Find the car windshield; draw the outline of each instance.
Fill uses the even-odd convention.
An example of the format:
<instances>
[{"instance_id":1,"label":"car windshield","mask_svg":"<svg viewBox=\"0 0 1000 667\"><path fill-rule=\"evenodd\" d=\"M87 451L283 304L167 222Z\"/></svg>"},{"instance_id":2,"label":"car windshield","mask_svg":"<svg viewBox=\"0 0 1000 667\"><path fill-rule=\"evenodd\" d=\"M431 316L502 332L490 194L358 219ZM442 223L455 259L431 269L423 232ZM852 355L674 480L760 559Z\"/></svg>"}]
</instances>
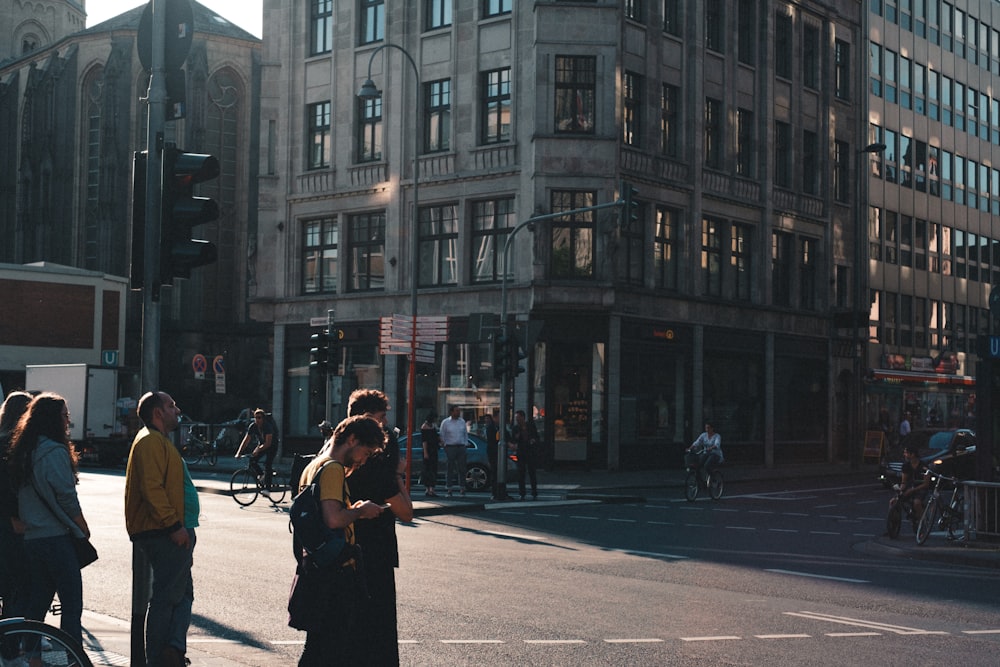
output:
<instances>
[{"instance_id":1,"label":"car windshield","mask_svg":"<svg viewBox=\"0 0 1000 667\"><path fill-rule=\"evenodd\" d=\"M950 443L954 435L954 432L941 432L933 435L928 442L927 449L932 452L935 452L948 449Z\"/></svg>"}]
</instances>

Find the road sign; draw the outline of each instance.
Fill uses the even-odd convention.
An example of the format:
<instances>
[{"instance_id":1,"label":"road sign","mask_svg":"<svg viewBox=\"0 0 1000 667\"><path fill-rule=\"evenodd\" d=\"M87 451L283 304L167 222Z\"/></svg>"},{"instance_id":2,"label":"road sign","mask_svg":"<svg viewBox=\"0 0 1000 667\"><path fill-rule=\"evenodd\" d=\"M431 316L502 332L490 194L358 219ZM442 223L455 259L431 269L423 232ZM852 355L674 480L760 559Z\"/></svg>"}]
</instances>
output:
<instances>
[{"instance_id":1,"label":"road sign","mask_svg":"<svg viewBox=\"0 0 1000 667\"><path fill-rule=\"evenodd\" d=\"M199 353L194 355L192 358L192 367L196 379L204 379L208 364L205 356Z\"/></svg>"},{"instance_id":2,"label":"road sign","mask_svg":"<svg viewBox=\"0 0 1000 667\"><path fill-rule=\"evenodd\" d=\"M118 350L102 350L102 365L108 367L116 367L118 364Z\"/></svg>"},{"instance_id":3,"label":"road sign","mask_svg":"<svg viewBox=\"0 0 1000 667\"><path fill-rule=\"evenodd\" d=\"M225 370L224 355L218 355L213 358L212 364L213 372L217 375L225 375Z\"/></svg>"}]
</instances>

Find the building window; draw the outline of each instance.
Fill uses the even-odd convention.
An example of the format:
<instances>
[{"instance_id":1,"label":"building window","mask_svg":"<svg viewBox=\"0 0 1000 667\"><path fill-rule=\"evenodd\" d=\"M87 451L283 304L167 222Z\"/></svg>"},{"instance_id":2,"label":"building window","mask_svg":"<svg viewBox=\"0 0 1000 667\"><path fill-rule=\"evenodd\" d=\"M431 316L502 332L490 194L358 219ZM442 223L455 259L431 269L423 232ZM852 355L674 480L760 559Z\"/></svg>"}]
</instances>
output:
<instances>
[{"instance_id":1,"label":"building window","mask_svg":"<svg viewBox=\"0 0 1000 667\"><path fill-rule=\"evenodd\" d=\"M359 214L350 216L349 221L350 291L365 291L384 290L385 282L384 252L385 238L385 212Z\"/></svg>"},{"instance_id":2,"label":"building window","mask_svg":"<svg viewBox=\"0 0 1000 667\"><path fill-rule=\"evenodd\" d=\"M510 68L503 68L482 73L483 102L482 143L487 144L506 142L511 140L511 91Z\"/></svg>"},{"instance_id":3,"label":"building window","mask_svg":"<svg viewBox=\"0 0 1000 667\"><path fill-rule=\"evenodd\" d=\"M584 211L570 214L556 219L552 222L551 271L553 278L593 278L594 260L594 211ZM553 191L551 195L551 209L552 213L589 207L595 204L596 193L589 191Z\"/></svg>"},{"instance_id":4,"label":"building window","mask_svg":"<svg viewBox=\"0 0 1000 667\"><path fill-rule=\"evenodd\" d=\"M731 246L730 251L730 261L734 292L733 297L744 302L749 302L751 297L752 266L753 252L752 234L753 230L750 225L733 223L730 229Z\"/></svg>"},{"instance_id":5,"label":"building window","mask_svg":"<svg viewBox=\"0 0 1000 667\"><path fill-rule=\"evenodd\" d=\"M836 201L843 203L849 202L849 189L850 157L849 146L847 142L839 141L834 141L833 185L833 194Z\"/></svg>"},{"instance_id":6,"label":"building window","mask_svg":"<svg viewBox=\"0 0 1000 667\"><path fill-rule=\"evenodd\" d=\"M628 285L642 285L644 281L645 234L647 214L649 207L646 203L637 201L635 218L622 208L621 213L621 230L619 250L619 259L622 279Z\"/></svg>"},{"instance_id":7,"label":"building window","mask_svg":"<svg viewBox=\"0 0 1000 667\"><path fill-rule=\"evenodd\" d=\"M809 130L803 130L802 139L802 162L801 166L802 174L802 189L805 194L815 195L818 193L818 164L819 142L817 133Z\"/></svg>"},{"instance_id":8,"label":"building window","mask_svg":"<svg viewBox=\"0 0 1000 667\"><path fill-rule=\"evenodd\" d=\"M775 306L791 306L791 245L793 238L792 234L776 231L772 233L772 301Z\"/></svg>"},{"instance_id":9,"label":"building window","mask_svg":"<svg viewBox=\"0 0 1000 667\"><path fill-rule=\"evenodd\" d=\"M840 40L836 40L834 51L834 80L835 96L842 100L848 100L851 98L850 91L850 47L847 42Z\"/></svg>"},{"instance_id":10,"label":"building window","mask_svg":"<svg viewBox=\"0 0 1000 667\"><path fill-rule=\"evenodd\" d=\"M358 157L359 162L377 161L382 159L382 97L370 99L358 99L360 120L359 126Z\"/></svg>"},{"instance_id":11,"label":"building window","mask_svg":"<svg viewBox=\"0 0 1000 667\"><path fill-rule=\"evenodd\" d=\"M474 202L473 207L473 229L472 246L473 258L472 262L473 270L472 279L473 283L496 282L502 280L504 246L508 235L516 223L513 197L508 197ZM506 273L509 279L513 276L513 272L508 265Z\"/></svg>"},{"instance_id":12,"label":"building window","mask_svg":"<svg viewBox=\"0 0 1000 667\"><path fill-rule=\"evenodd\" d=\"M708 49L719 52L724 52L724 4L723 0L705 0L705 45Z\"/></svg>"},{"instance_id":13,"label":"building window","mask_svg":"<svg viewBox=\"0 0 1000 667\"><path fill-rule=\"evenodd\" d=\"M303 226L303 294L324 293L335 293L337 288L338 234L337 222L331 218L306 221Z\"/></svg>"},{"instance_id":14,"label":"building window","mask_svg":"<svg viewBox=\"0 0 1000 667\"><path fill-rule=\"evenodd\" d=\"M330 163L331 102L327 101L308 106L308 126L309 138L308 143L310 147L307 169L316 169L328 167Z\"/></svg>"},{"instance_id":15,"label":"building window","mask_svg":"<svg viewBox=\"0 0 1000 667\"><path fill-rule=\"evenodd\" d=\"M666 83L662 85L661 100L660 141L660 150L662 154L671 157L676 157L678 153L678 138L680 134L680 121L679 116L680 108L678 87Z\"/></svg>"},{"instance_id":16,"label":"building window","mask_svg":"<svg viewBox=\"0 0 1000 667\"><path fill-rule=\"evenodd\" d=\"M360 0L360 39L362 44L367 44L384 40L385 18L385 0Z\"/></svg>"},{"instance_id":17,"label":"building window","mask_svg":"<svg viewBox=\"0 0 1000 667\"><path fill-rule=\"evenodd\" d=\"M627 71L624 73L623 90L623 143L630 146L638 146L641 141L641 118L643 86L643 81L640 75Z\"/></svg>"},{"instance_id":18,"label":"building window","mask_svg":"<svg viewBox=\"0 0 1000 667\"><path fill-rule=\"evenodd\" d=\"M792 169L791 126L787 123L776 121L775 126L775 184L780 187L791 188Z\"/></svg>"},{"instance_id":19,"label":"building window","mask_svg":"<svg viewBox=\"0 0 1000 667\"><path fill-rule=\"evenodd\" d=\"M755 174L756 143L755 138L755 122L753 112L746 109L737 109L737 156L736 169L738 174L745 177L752 178Z\"/></svg>"},{"instance_id":20,"label":"building window","mask_svg":"<svg viewBox=\"0 0 1000 667\"><path fill-rule=\"evenodd\" d=\"M738 56L740 62L749 65L755 65L757 42L756 37L757 33L756 8L757 0L739 0L738 10L739 18L739 33Z\"/></svg>"},{"instance_id":21,"label":"building window","mask_svg":"<svg viewBox=\"0 0 1000 667\"><path fill-rule=\"evenodd\" d=\"M819 28L807 24L804 28L803 55L803 85L812 89L819 89L819 56L821 44L820 41L820 32Z\"/></svg>"},{"instance_id":22,"label":"building window","mask_svg":"<svg viewBox=\"0 0 1000 667\"><path fill-rule=\"evenodd\" d=\"M594 122L596 99L596 56L556 56L555 67L555 131L563 133L578 133L593 134L595 129Z\"/></svg>"},{"instance_id":23,"label":"building window","mask_svg":"<svg viewBox=\"0 0 1000 667\"><path fill-rule=\"evenodd\" d=\"M787 79L792 79L792 33L793 29L792 18L782 10L775 15L775 72L777 76Z\"/></svg>"},{"instance_id":24,"label":"building window","mask_svg":"<svg viewBox=\"0 0 1000 667\"><path fill-rule=\"evenodd\" d=\"M816 310L816 269L817 259L816 255L817 243L814 239L800 239L798 288L800 307L805 310Z\"/></svg>"},{"instance_id":25,"label":"building window","mask_svg":"<svg viewBox=\"0 0 1000 667\"><path fill-rule=\"evenodd\" d=\"M638 22L643 22L643 0L623 0L623 6L625 18Z\"/></svg>"},{"instance_id":26,"label":"building window","mask_svg":"<svg viewBox=\"0 0 1000 667\"><path fill-rule=\"evenodd\" d=\"M450 147L451 106L450 101L450 78L424 84L425 90L424 98L426 106L425 113L425 127L424 140L425 152L447 151Z\"/></svg>"},{"instance_id":27,"label":"building window","mask_svg":"<svg viewBox=\"0 0 1000 667\"><path fill-rule=\"evenodd\" d=\"M420 210L418 240L419 245L418 264L419 286L424 287L433 286L454 285L458 284L458 227L457 206L452 204L423 207Z\"/></svg>"},{"instance_id":28,"label":"building window","mask_svg":"<svg viewBox=\"0 0 1000 667\"><path fill-rule=\"evenodd\" d=\"M452 0L426 0L426 29L431 30L452 25Z\"/></svg>"},{"instance_id":29,"label":"building window","mask_svg":"<svg viewBox=\"0 0 1000 667\"><path fill-rule=\"evenodd\" d=\"M681 32L680 10L681 0L663 0L663 31L674 36L680 36Z\"/></svg>"},{"instance_id":30,"label":"building window","mask_svg":"<svg viewBox=\"0 0 1000 667\"><path fill-rule=\"evenodd\" d=\"M675 290L677 286L678 263L677 258L677 230L680 214L677 210L657 205L654 238L654 281L657 288Z\"/></svg>"},{"instance_id":31,"label":"building window","mask_svg":"<svg viewBox=\"0 0 1000 667\"><path fill-rule=\"evenodd\" d=\"M722 260L722 247L721 226L719 222L705 217L702 221L701 268L703 273L705 294L711 296L721 296L722 290L721 272Z\"/></svg>"},{"instance_id":32,"label":"building window","mask_svg":"<svg viewBox=\"0 0 1000 667\"><path fill-rule=\"evenodd\" d=\"M484 16L489 17L512 13L513 0L484 0L484 6L483 8Z\"/></svg>"},{"instance_id":33,"label":"building window","mask_svg":"<svg viewBox=\"0 0 1000 667\"><path fill-rule=\"evenodd\" d=\"M330 52L332 48L333 32L333 0L311 0L311 12L310 55L316 55Z\"/></svg>"},{"instance_id":34,"label":"building window","mask_svg":"<svg viewBox=\"0 0 1000 667\"><path fill-rule=\"evenodd\" d=\"M705 166L714 169L722 169L723 151L723 123L722 102L711 98L706 98L705 105L705 123L704 132Z\"/></svg>"}]
</instances>

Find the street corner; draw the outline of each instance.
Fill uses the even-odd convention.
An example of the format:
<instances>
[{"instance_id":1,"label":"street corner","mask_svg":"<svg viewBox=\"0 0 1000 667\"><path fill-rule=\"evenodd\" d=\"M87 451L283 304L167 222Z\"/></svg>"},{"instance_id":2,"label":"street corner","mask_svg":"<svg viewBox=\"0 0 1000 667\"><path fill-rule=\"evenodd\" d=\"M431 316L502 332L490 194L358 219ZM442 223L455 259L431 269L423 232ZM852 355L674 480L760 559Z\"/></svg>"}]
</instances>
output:
<instances>
[{"instance_id":1,"label":"street corner","mask_svg":"<svg viewBox=\"0 0 1000 667\"><path fill-rule=\"evenodd\" d=\"M1000 545L958 541L947 542L934 538L923 545L918 545L913 535L892 539L885 534L872 539L856 543L854 549L867 555L946 563L967 566L1000 569Z\"/></svg>"}]
</instances>

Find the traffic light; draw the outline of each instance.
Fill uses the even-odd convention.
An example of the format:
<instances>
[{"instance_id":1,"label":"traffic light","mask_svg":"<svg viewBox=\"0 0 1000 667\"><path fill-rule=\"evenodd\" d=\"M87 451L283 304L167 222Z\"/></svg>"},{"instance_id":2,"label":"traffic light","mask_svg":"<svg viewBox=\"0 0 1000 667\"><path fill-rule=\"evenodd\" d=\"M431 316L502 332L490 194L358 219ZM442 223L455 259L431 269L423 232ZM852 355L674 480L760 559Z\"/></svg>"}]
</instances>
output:
<instances>
[{"instance_id":1,"label":"traffic light","mask_svg":"<svg viewBox=\"0 0 1000 667\"><path fill-rule=\"evenodd\" d=\"M209 241L191 238L193 227L216 220L219 216L219 206L212 198L193 196L193 189L196 184L215 179L220 173L219 162L215 156L203 154L187 153L169 144L163 150L161 183L162 191L160 245L160 284L173 284L173 277L190 278L191 269L215 262L217 258L217 247Z\"/></svg>"},{"instance_id":2,"label":"traffic light","mask_svg":"<svg viewBox=\"0 0 1000 667\"><path fill-rule=\"evenodd\" d=\"M330 348L331 337L327 329L323 329L322 331L312 334L310 338L312 345L310 352L310 373L315 373L321 376L326 376L329 370Z\"/></svg>"},{"instance_id":3,"label":"traffic light","mask_svg":"<svg viewBox=\"0 0 1000 667\"><path fill-rule=\"evenodd\" d=\"M495 335L493 341L493 370L494 378L499 380L510 374L511 351L511 341L504 332Z\"/></svg>"},{"instance_id":4,"label":"traffic light","mask_svg":"<svg viewBox=\"0 0 1000 667\"><path fill-rule=\"evenodd\" d=\"M509 349L509 368L510 374L514 377L524 372L526 368L520 363L528 357L516 333L510 338Z\"/></svg>"},{"instance_id":5,"label":"traffic light","mask_svg":"<svg viewBox=\"0 0 1000 667\"><path fill-rule=\"evenodd\" d=\"M621 197L623 201L623 208L621 218L623 225L627 227L634 228L640 220L639 203L636 198L639 191L627 181L621 181L620 187Z\"/></svg>"},{"instance_id":6,"label":"traffic light","mask_svg":"<svg viewBox=\"0 0 1000 667\"><path fill-rule=\"evenodd\" d=\"M130 283L130 288L134 290L142 289L144 282L144 272L145 268L144 257L145 221L146 193L146 176L147 152L136 152L133 155L131 232Z\"/></svg>"}]
</instances>

